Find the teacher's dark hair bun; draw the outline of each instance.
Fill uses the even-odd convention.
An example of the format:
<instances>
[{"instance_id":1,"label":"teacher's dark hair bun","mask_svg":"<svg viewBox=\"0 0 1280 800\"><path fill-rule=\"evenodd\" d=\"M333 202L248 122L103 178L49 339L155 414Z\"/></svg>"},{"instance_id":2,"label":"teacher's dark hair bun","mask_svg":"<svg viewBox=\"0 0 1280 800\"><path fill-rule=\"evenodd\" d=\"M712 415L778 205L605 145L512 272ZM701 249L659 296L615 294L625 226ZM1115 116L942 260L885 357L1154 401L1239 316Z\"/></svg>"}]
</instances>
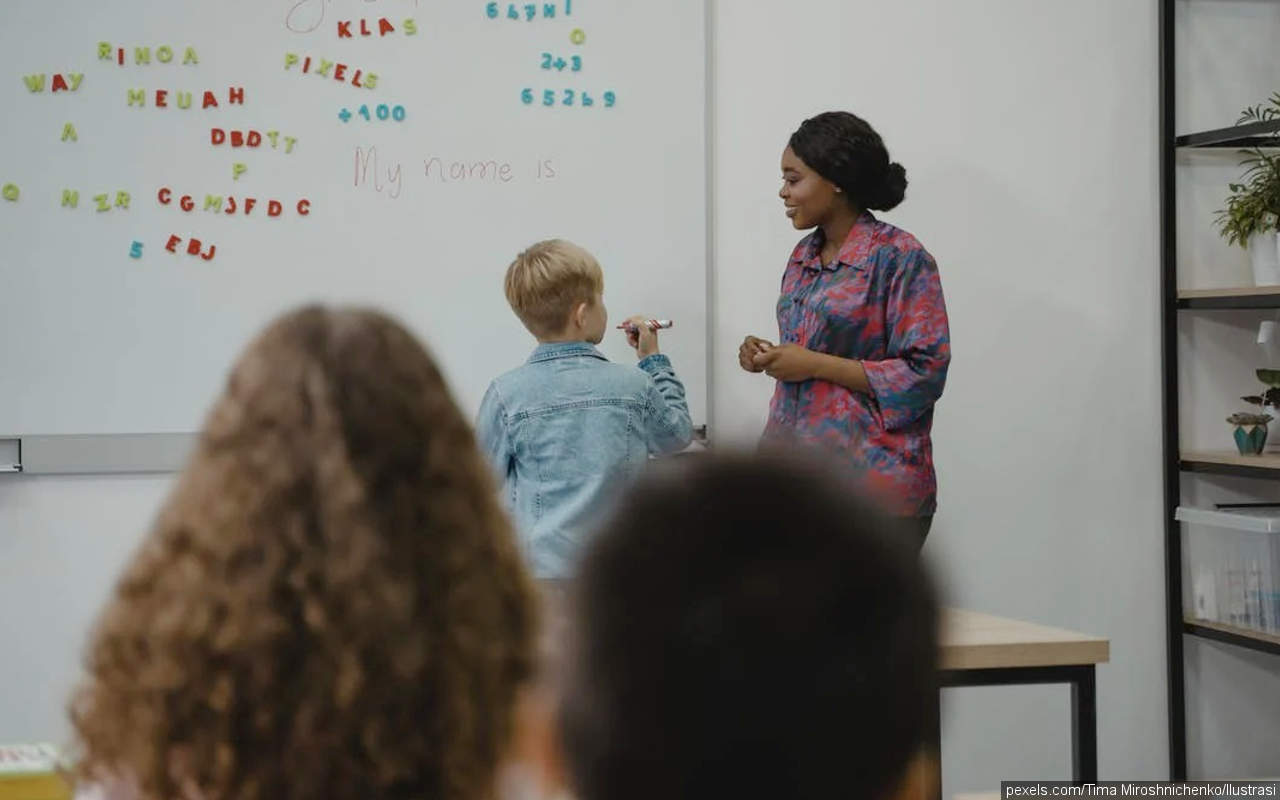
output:
<instances>
[{"instance_id":1,"label":"teacher's dark hair bun","mask_svg":"<svg viewBox=\"0 0 1280 800\"><path fill-rule=\"evenodd\" d=\"M906 170L901 164L890 162L888 152L879 134L864 120L848 112L834 111L820 114L804 121L790 138L789 145L799 158L814 171L843 190L859 209L890 210L902 203L907 185Z\"/></svg>"}]
</instances>

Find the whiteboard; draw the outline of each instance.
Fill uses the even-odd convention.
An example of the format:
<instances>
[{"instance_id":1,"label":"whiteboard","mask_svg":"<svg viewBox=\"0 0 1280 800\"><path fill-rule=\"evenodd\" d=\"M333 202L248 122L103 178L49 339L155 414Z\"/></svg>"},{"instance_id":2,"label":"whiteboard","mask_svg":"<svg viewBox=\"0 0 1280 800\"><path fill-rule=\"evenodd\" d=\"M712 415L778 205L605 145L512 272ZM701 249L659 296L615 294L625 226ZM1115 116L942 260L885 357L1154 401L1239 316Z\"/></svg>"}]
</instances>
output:
<instances>
[{"instance_id":1,"label":"whiteboard","mask_svg":"<svg viewBox=\"0 0 1280 800\"><path fill-rule=\"evenodd\" d=\"M706 28L704 3L685 0L561 0L532 3L396 0L111 0L6 0L0 43L5 121L0 175L0 431L21 434L170 433L196 430L238 352L271 317L304 301L375 304L397 315L428 343L467 413L474 412L490 379L526 360L535 343L511 313L502 293L502 275L516 253L539 238L566 237L593 251L603 264L611 321L638 312L676 320L661 342L685 382L695 423L705 419L707 380ZM621 334L611 330L601 349L615 361L635 361Z\"/></svg>"}]
</instances>

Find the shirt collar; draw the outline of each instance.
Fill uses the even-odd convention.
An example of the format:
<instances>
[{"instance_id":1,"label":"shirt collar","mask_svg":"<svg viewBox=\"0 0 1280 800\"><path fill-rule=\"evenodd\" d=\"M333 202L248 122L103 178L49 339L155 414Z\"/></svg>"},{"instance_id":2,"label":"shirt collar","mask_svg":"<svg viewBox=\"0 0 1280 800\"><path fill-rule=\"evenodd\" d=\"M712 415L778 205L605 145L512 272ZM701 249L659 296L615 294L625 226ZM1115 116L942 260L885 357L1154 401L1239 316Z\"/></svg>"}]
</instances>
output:
<instances>
[{"instance_id":1,"label":"shirt collar","mask_svg":"<svg viewBox=\"0 0 1280 800\"><path fill-rule=\"evenodd\" d=\"M608 359L590 343L583 341L568 341L566 342L552 342L539 344L528 359L528 363L547 361L562 358L580 356L594 357L603 360Z\"/></svg>"},{"instance_id":2,"label":"shirt collar","mask_svg":"<svg viewBox=\"0 0 1280 800\"><path fill-rule=\"evenodd\" d=\"M794 262L803 268L815 271L823 270L834 271L843 265L859 269L864 265L874 240L878 222L874 215L868 211L864 211L855 221L836 256L829 265L822 265L820 256L825 240L823 230L819 227L808 237L806 246L800 249Z\"/></svg>"}]
</instances>

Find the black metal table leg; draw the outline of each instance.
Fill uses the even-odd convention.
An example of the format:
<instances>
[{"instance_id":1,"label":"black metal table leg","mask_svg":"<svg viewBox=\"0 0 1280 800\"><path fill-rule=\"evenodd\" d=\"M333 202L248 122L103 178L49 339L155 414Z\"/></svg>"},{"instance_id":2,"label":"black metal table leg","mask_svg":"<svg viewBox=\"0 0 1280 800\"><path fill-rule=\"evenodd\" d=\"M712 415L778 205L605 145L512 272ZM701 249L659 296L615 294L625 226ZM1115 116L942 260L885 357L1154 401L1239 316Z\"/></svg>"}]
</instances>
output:
<instances>
[{"instance_id":1,"label":"black metal table leg","mask_svg":"<svg viewBox=\"0 0 1280 800\"><path fill-rule=\"evenodd\" d=\"M933 764L935 787L935 800L942 800L942 765L941 742L941 686L936 693L936 701L933 706L934 716L929 727L929 757L934 759Z\"/></svg>"},{"instance_id":2,"label":"black metal table leg","mask_svg":"<svg viewBox=\"0 0 1280 800\"><path fill-rule=\"evenodd\" d=\"M1097 782L1096 664L1035 667L1007 667L983 669L942 670L939 676L941 688L983 686L1068 683L1071 691L1071 717L1072 779L1076 784ZM941 718L939 705L938 719L930 731L936 730L935 750L938 758L938 792L941 793Z\"/></svg>"},{"instance_id":3,"label":"black metal table leg","mask_svg":"<svg viewBox=\"0 0 1280 800\"><path fill-rule=\"evenodd\" d=\"M1098 777L1097 754L1096 683L1095 669L1091 667L1083 667L1071 684L1072 738L1072 765L1073 779L1078 783L1095 783Z\"/></svg>"}]
</instances>

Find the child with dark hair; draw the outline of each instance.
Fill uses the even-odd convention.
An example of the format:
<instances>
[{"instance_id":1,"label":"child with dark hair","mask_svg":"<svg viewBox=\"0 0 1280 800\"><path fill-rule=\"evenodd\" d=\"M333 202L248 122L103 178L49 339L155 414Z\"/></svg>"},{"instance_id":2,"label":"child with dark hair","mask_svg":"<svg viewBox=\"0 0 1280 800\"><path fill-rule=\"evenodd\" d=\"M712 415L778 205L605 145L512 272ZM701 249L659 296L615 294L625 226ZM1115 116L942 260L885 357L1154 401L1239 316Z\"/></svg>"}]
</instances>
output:
<instances>
[{"instance_id":1,"label":"child with dark hair","mask_svg":"<svg viewBox=\"0 0 1280 800\"><path fill-rule=\"evenodd\" d=\"M781 159L783 184L779 193L794 228L813 231L798 242L785 269L777 308L779 343L748 335L739 348L740 367L750 372L764 372L777 381L765 434L766 440L783 439L837 453L890 513L905 518L919 545L928 534L937 505L931 436L934 407L943 390L950 360L949 325L937 268L933 258L911 234L874 217L872 210L891 210L903 201L907 184L905 169L891 159L880 136L867 122L848 112L825 112L803 122L791 137Z\"/></svg>"},{"instance_id":2,"label":"child with dark hair","mask_svg":"<svg viewBox=\"0 0 1280 800\"><path fill-rule=\"evenodd\" d=\"M924 745L936 721L938 635L935 590L900 522L867 507L830 469L784 459L706 456L652 472L632 491L588 550L573 595L574 630L561 716L568 772L579 800L704 800L708 798L817 800L844 797L884 800L928 796L934 773Z\"/></svg>"}]
</instances>

